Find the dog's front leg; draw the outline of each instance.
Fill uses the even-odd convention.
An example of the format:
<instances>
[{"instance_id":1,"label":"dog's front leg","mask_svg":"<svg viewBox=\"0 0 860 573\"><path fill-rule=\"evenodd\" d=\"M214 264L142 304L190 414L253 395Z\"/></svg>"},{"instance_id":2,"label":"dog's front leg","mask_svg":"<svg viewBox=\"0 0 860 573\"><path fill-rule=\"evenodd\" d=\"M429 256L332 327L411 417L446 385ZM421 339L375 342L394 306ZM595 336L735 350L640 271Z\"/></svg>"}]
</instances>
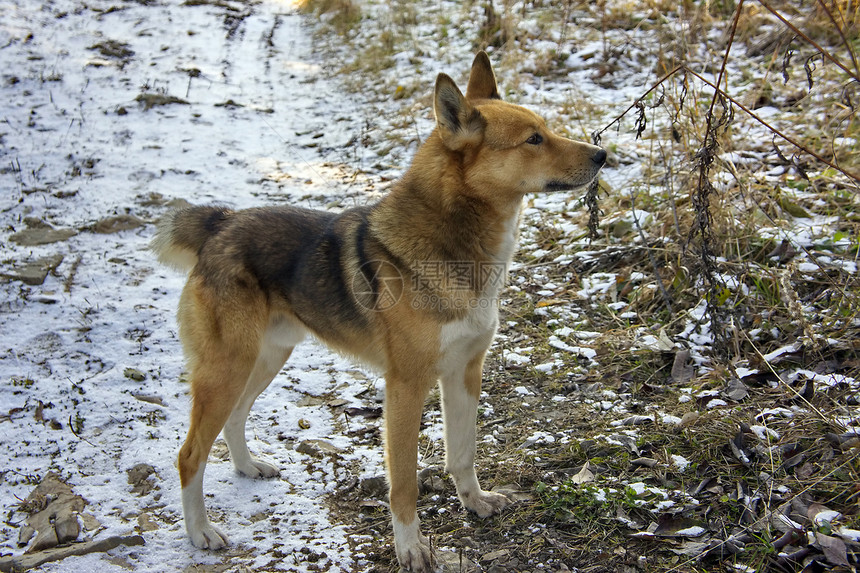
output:
<instances>
[{"instance_id":1,"label":"dog's front leg","mask_svg":"<svg viewBox=\"0 0 860 573\"><path fill-rule=\"evenodd\" d=\"M424 401L429 384L423 380L407 379L396 374L387 374L386 379L385 420L385 449L390 488L389 495L395 543L395 551L401 567L417 573L429 573L435 569L435 560L426 537L422 536L416 508L418 493L416 474L419 430Z\"/></svg>"},{"instance_id":2,"label":"dog's front leg","mask_svg":"<svg viewBox=\"0 0 860 573\"><path fill-rule=\"evenodd\" d=\"M465 507L474 512L481 518L497 513L510 504L511 500L502 494L481 490L475 470L476 442L476 421L478 402L480 394L484 351L467 363L464 370L455 371L443 376L441 380L446 452L446 468L453 478L459 498Z\"/></svg>"}]
</instances>

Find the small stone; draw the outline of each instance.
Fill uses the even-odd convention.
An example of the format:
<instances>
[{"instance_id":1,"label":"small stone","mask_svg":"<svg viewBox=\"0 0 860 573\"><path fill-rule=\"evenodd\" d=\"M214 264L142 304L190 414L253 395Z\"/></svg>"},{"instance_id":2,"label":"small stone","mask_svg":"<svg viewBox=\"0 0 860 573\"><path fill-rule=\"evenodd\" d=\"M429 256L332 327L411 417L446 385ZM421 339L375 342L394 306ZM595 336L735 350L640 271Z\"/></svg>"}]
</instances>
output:
<instances>
[{"instance_id":1,"label":"small stone","mask_svg":"<svg viewBox=\"0 0 860 573\"><path fill-rule=\"evenodd\" d=\"M33 286L38 286L43 284L48 274L52 272L62 263L65 256L58 254L25 262L15 266L12 272L2 273L3 278L14 280L18 280L26 284Z\"/></svg>"},{"instance_id":2,"label":"small stone","mask_svg":"<svg viewBox=\"0 0 860 573\"><path fill-rule=\"evenodd\" d=\"M152 518L149 514L144 512L139 515L137 520L138 524L138 528L140 532L153 531L159 529L158 525Z\"/></svg>"},{"instance_id":3,"label":"small stone","mask_svg":"<svg viewBox=\"0 0 860 573\"><path fill-rule=\"evenodd\" d=\"M49 472L26 500L30 506L41 509L30 516L20 531L18 545L30 544L25 553L29 554L54 547L61 544L73 541L80 535L80 523L77 516L83 512L86 505L84 499L73 493L72 488L60 480L57 474Z\"/></svg>"},{"instance_id":4,"label":"small stone","mask_svg":"<svg viewBox=\"0 0 860 573\"><path fill-rule=\"evenodd\" d=\"M507 549L500 549L484 554L481 558L481 562L488 562L508 555L510 551Z\"/></svg>"},{"instance_id":5,"label":"small stone","mask_svg":"<svg viewBox=\"0 0 860 573\"><path fill-rule=\"evenodd\" d=\"M87 230L100 234L113 234L128 230L136 229L145 225L144 221L133 215L124 214L103 219L90 226Z\"/></svg>"},{"instance_id":6,"label":"small stone","mask_svg":"<svg viewBox=\"0 0 860 573\"><path fill-rule=\"evenodd\" d=\"M13 234L9 237L9 240L21 246L35 246L64 241L74 236L78 233L72 229L56 229L47 223L35 218L28 218L24 220L28 228Z\"/></svg>"},{"instance_id":7,"label":"small stone","mask_svg":"<svg viewBox=\"0 0 860 573\"><path fill-rule=\"evenodd\" d=\"M144 381L146 378L146 374L141 371L134 368L129 367L124 369L124 377L137 381Z\"/></svg>"},{"instance_id":8,"label":"small stone","mask_svg":"<svg viewBox=\"0 0 860 573\"><path fill-rule=\"evenodd\" d=\"M300 453L304 453L313 457L320 457L325 454L339 454L343 451L325 440L317 439L303 440L296 446L295 450Z\"/></svg>"},{"instance_id":9,"label":"small stone","mask_svg":"<svg viewBox=\"0 0 860 573\"><path fill-rule=\"evenodd\" d=\"M689 427L695 425L698 420L700 416L699 412L695 411L684 413L680 423L680 427L683 428Z\"/></svg>"},{"instance_id":10,"label":"small stone","mask_svg":"<svg viewBox=\"0 0 860 573\"><path fill-rule=\"evenodd\" d=\"M133 397L138 400L144 402L160 406L165 406L163 399L159 396L154 395L138 394L132 394Z\"/></svg>"},{"instance_id":11,"label":"small stone","mask_svg":"<svg viewBox=\"0 0 860 573\"><path fill-rule=\"evenodd\" d=\"M151 475L156 474L154 467L146 463L140 463L127 470L127 479L129 484L132 485L131 492L137 495L142 496L146 495L157 487L155 481L149 479Z\"/></svg>"},{"instance_id":12,"label":"small stone","mask_svg":"<svg viewBox=\"0 0 860 573\"><path fill-rule=\"evenodd\" d=\"M388 486L386 478L383 476L375 476L367 478L361 480L359 487L362 493L370 497L380 499L384 499L388 492Z\"/></svg>"}]
</instances>

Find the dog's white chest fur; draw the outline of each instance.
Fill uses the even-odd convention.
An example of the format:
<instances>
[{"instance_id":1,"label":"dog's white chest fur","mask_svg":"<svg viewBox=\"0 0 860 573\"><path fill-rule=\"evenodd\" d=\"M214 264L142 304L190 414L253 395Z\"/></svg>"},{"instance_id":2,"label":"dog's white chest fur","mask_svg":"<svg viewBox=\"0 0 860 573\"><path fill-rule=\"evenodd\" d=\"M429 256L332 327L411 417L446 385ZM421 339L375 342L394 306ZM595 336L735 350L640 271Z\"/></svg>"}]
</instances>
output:
<instances>
[{"instance_id":1,"label":"dog's white chest fur","mask_svg":"<svg viewBox=\"0 0 860 573\"><path fill-rule=\"evenodd\" d=\"M495 332L498 322L498 312L495 300L478 299L478 303L487 303L486 305L473 309L462 319L447 323L442 327L440 344L442 355L446 356L453 352L463 352L473 356L477 351L474 346L481 346L488 336L492 336Z\"/></svg>"},{"instance_id":2,"label":"dog's white chest fur","mask_svg":"<svg viewBox=\"0 0 860 573\"><path fill-rule=\"evenodd\" d=\"M520 219L520 210L518 209L515 215L505 222L503 238L499 249L495 258L499 263L504 265L505 276L507 272L507 268L511 261L517 248L518 236L518 230ZM498 295L498 291L494 294Z\"/></svg>"},{"instance_id":3,"label":"dog's white chest fur","mask_svg":"<svg viewBox=\"0 0 860 573\"><path fill-rule=\"evenodd\" d=\"M505 223L505 232L496 257L495 267L480 276L479 280L485 283L481 285L483 291L482 296L471 301L474 305L463 319L444 324L441 332L440 349L444 368L461 368L482 350L488 347L498 326L498 296L506 281L508 268L517 244L517 228L519 221L519 213L513 217Z\"/></svg>"}]
</instances>

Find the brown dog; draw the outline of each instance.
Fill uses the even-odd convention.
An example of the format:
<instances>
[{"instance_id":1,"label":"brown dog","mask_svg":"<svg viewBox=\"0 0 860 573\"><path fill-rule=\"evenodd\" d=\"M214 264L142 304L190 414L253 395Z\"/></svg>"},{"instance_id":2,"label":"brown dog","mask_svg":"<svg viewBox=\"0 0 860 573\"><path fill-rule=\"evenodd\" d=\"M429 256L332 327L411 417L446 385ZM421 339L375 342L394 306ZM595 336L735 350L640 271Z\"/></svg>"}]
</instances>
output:
<instances>
[{"instance_id":1,"label":"brown dog","mask_svg":"<svg viewBox=\"0 0 860 573\"><path fill-rule=\"evenodd\" d=\"M259 208L235 212L221 207L194 207L173 212L160 224L152 245L162 262L191 271L177 311L181 337L191 373L192 410L188 436L178 455L185 523L194 546L216 549L226 545L228 539L207 520L202 487L208 452L222 428L236 470L249 477L273 477L278 469L251 456L244 437L245 421L255 399L278 373L294 348L308 333L341 351L380 369L385 374L385 449L396 554L402 567L419 572L432 571L435 561L426 538L421 535L416 510L416 469L419 428L425 396L434 384L440 383L445 427L446 463L463 505L483 518L498 512L511 502L506 496L481 489L475 473L476 417L484 357L499 323L496 301L515 249L522 198L528 193L574 189L592 182L605 160L605 150L552 134L540 117L521 107L501 101L489 59L483 51L475 57L465 97L447 74L437 76L434 104L437 127L418 151L410 168L381 202L336 214L288 207Z\"/></svg>"}]
</instances>

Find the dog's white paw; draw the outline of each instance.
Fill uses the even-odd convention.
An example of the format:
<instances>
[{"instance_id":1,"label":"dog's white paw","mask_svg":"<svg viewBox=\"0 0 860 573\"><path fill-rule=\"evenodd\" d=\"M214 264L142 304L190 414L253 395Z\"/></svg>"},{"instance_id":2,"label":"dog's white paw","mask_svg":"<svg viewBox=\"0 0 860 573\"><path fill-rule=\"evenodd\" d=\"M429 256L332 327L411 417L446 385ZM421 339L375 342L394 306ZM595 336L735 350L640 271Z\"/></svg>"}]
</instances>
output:
<instances>
[{"instance_id":1,"label":"dog's white paw","mask_svg":"<svg viewBox=\"0 0 860 573\"><path fill-rule=\"evenodd\" d=\"M272 478L280 475L280 470L275 466L267 462L256 459L251 459L250 462L242 466L236 468L238 472L247 477L255 479L260 478Z\"/></svg>"},{"instance_id":2,"label":"dog's white paw","mask_svg":"<svg viewBox=\"0 0 860 573\"><path fill-rule=\"evenodd\" d=\"M434 557L427 538L421 535L417 540L404 548L395 543L396 554L401 568L413 573L433 573L436 569L436 561Z\"/></svg>"},{"instance_id":3,"label":"dog's white paw","mask_svg":"<svg viewBox=\"0 0 860 573\"><path fill-rule=\"evenodd\" d=\"M482 490L476 490L478 491L465 494L459 496L464 506L469 510L475 513L482 518L498 513L512 503L511 499L504 495L499 493Z\"/></svg>"},{"instance_id":4,"label":"dog's white paw","mask_svg":"<svg viewBox=\"0 0 860 573\"><path fill-rule=\"evenodd\" d=\"M229 541L226 535L208 522L203 526L192 530L188 529L188 533L194 546L203 549L218 550L228 545Z\"/></svg>"},{"instance_id":5,"label":"dog's white paw","mask_svg":"<svg viewBox=\"0 0 860 573\"><path fill-rule=\"evenodd\" d=\"M436 568L436 561L427 538L420 533L420 523L416 513L409 524L405 524L396 516L392 516L395 546L395 552L401 568L414 573L433 573Z\"/></svg>"}]
</instances>

